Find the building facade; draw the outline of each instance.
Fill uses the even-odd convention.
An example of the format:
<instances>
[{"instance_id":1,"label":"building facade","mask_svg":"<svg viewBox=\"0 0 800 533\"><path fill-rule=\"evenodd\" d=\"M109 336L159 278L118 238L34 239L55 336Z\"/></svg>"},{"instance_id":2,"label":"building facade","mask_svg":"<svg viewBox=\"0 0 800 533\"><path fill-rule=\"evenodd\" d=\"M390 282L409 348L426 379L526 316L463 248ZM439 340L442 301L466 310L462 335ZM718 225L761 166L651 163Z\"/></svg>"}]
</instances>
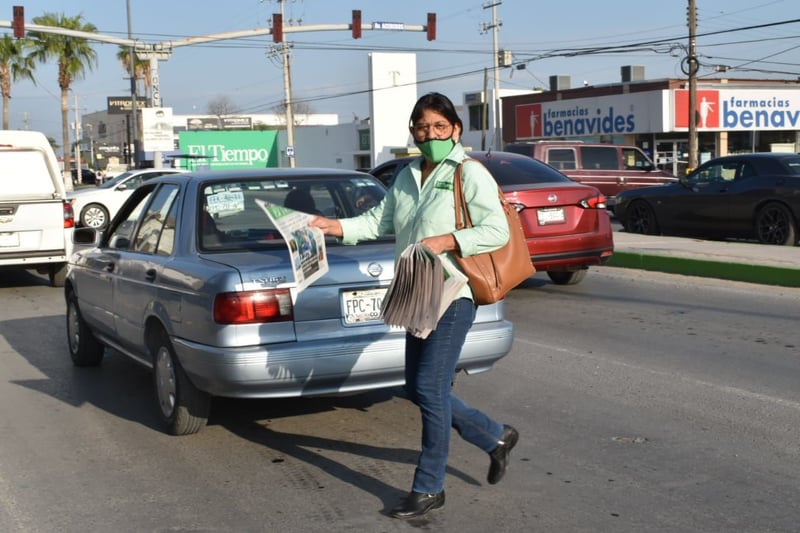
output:
<instances>
[{"instance_id":1,"label":"building facade","mask_svg":"<svg viewBox=\"0 0 800 533\"><path fill-rule=\"evenodd\" d=\"M579 140L634 145L644 149L660 167L677 175L684 171L688 160L689 100L688 81L684 79L644 80L627 81L616 84L575 88L564 87L563 77L550 91L510 96L502 99L503 143L538 140ZM701 163L713 157L734 153L764 151L797 151L800 146L800 82L793 80L702 79L697 82L695 114L698 137L698 159Z\"/></svg>"}]
</instances>

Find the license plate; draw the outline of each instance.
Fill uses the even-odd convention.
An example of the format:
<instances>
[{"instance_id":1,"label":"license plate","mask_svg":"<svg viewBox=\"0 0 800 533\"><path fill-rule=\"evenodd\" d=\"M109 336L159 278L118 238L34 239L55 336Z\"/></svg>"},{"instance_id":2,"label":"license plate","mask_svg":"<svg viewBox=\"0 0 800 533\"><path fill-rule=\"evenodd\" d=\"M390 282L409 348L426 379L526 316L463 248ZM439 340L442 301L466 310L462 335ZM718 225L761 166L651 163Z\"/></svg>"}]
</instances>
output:
<instances>
[{"instance_id":1,"label":"license plate","mask_svg":"<svg viewBox=\"0 0 800 533\"><path fill-rule=\"evenodd\" d=\"M341 301L345 324L361 324L379 322L381 321L381 307L387 288L378 288L374 289L360 290L341 292Z\"/></svg>"},{"instance_id":2,"label":"license plate","mask_svg":"<svg viewBox=\"0 0 800 533\"><path fill-rule=\"evenodd\" d=\"M19 234L6 232L7 233L0 233L0 247L19 247Z\"/></svg>"},{"instance_id":3,"label":"license plate","mask_svg":"<svg viewBox=\"0 0 800 533\"><path fill-rule=\"evenodd\" d=\"M537 215L538 221L540 225L557 224L565 222L565 216L563 208L557 208L537 209Z\"/></svg>"}]
</instances>

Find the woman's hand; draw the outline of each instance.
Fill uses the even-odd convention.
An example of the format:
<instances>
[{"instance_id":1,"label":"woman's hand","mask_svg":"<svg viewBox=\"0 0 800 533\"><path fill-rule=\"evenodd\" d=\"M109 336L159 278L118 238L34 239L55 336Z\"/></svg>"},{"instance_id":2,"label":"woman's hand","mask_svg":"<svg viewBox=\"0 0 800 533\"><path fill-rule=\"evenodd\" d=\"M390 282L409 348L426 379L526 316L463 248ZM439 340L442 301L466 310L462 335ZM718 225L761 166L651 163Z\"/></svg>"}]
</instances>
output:
<instances>
[{"instance_id":1,"label":"woman's hand","mask_svg":"<svg viewBox=\"0 0 800 533\"><path fill-rule=\"evenodd\" d=\"M339 237L343 237L343 231L340 222L336 219L332 219L320 216L314 216L308 223L309 226L318 228L322 230L324 234Z\"/></svg>"},{"instance_id":2,"label":"woman's hand","mask_svg":"<svg viewBox=\"0 0 800 533\"><path fill-rule=\"evenodd\" d=\"M452 233L451 233L425 238L420 242L435 254L438 255L442 253L457 250L458 248L457 242Z\"/></svg>"}]
</instances>

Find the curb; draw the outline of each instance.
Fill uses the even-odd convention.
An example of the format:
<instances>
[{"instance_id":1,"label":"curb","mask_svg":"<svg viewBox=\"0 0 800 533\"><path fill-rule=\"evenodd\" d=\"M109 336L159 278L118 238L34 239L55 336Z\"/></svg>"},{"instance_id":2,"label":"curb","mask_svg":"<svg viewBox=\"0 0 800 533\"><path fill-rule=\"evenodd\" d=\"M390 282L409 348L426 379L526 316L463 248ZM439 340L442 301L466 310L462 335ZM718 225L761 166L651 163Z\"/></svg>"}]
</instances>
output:
<instances>
[{"instance_id":1,"label":"curb","mask_svg":"<svg viewBox=\"0 0 800 533\"><path fill-rule=\"evenodd\" d=\"M800 287L800 270L796 269L770 266L704 260L629 252L616 251L604 265L615 267L633 268L646 270L747 282L754 283L790 287Z\"/></svg>"}]
</instances>

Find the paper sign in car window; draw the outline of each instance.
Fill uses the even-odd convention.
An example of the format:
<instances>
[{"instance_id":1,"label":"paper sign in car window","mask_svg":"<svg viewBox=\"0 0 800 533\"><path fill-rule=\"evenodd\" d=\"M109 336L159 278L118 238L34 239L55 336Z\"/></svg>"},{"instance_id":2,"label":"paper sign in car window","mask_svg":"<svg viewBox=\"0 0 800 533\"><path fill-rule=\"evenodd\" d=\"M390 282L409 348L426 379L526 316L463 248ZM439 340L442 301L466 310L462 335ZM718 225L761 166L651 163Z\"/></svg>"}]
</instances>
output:
<instances>
[{"instance_id":1,"label":"paper sign in car window","mask_svg":"<svg viewBox=\"0 0 800 533\"><path fill-rule=\"evenodd\" d=\"M244 194L240 191L226 191L215 193L207 197L208 212L212 214L217 214L225 212L239 212L245 209Z\"/></svg>"}]
</instances>

